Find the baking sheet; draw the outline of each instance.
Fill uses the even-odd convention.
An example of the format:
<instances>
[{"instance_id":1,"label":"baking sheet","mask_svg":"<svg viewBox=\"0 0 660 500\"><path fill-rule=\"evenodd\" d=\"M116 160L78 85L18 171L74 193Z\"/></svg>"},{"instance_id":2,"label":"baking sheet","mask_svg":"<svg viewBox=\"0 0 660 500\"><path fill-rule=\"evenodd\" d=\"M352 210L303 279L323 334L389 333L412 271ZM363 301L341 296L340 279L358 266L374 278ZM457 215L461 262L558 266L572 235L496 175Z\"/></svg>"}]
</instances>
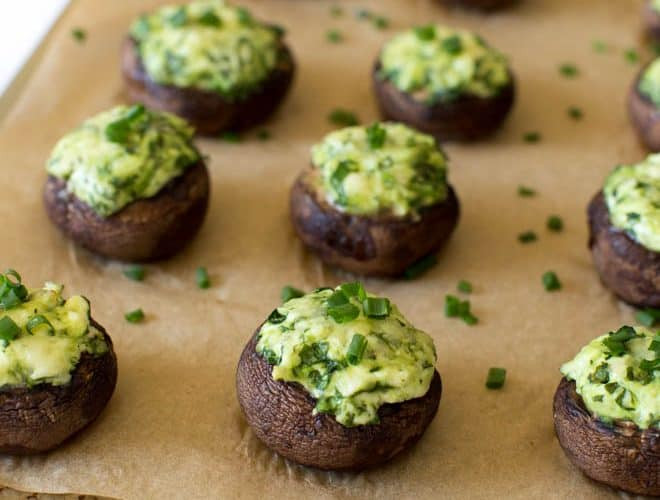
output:
<instances>
[{"instance_id":1,"label":"baking sheet","mask_svg":"<svg viewBox=\"0 0 660 500\"><path fill-rule=\"evenodd\" d=\"M631 310L617 303L598 281L586 247L585 205L614 164L644 157L624 114L625 93L639 66L624 60L623 49L639 46L639 0L524 0L519 7L488 17L443 8L428 0L370 0L331 2L320 0L244 0L257 17L282 23L299 65L293 92L277 115L266 126L273 138L263 143L249 133L239 145L200 139L199 148L210 157L212 200L206 224L194 243L175 259L148 267L148 278L141 284L123 278L120 264L102 261L68 243L50 225L41 204L45 161L55 141L87 116L124 101L118 67L119 44L133 17L160 2L78 0L67 12L45 49L45 56L0 128L2 164L2 267L16 267L33 287L50 278L67 284L68 293L83 293L91 299L94 316L112 335L119 360L119 380L116 392L103 416L81 436L48 456L0 459L0 483L29 492L82 493L125 498L185 497L189 498L330 497L433 498L608 498L618 494L583 477L565 458L553 433L551 404L561 365L591 338L632 320ZM235 398L234 373L239 354L252 331L278 302L280 286L288 283L305 289L341 283L346 277L323 267L295 238L287 216L287 192L298 171L308 163L310 146L332 128L325 116L336 106L355 110L364 123L377 118L369 82L369 70L381 44L396 31L414 23L442 22L474 29L510 56L519 89L516 107L500 133L485 143L449 146L450 176L462 203L461 221L438 266L414 282L366 280L368 289L391 297L409 319L434 337L444 388L439 414L417 447L379 469L357 474L322 473L290 464L263 447L246 426ZM443 299L462 278L474 282L472 306L481 323L473 328L443 316ZM487 391L483 385L489 366L507 367L507 383L501 391ZM360 7L389 17L391 28L382 32L353 14ZM209 268L214 287L205 291L196 289L193 270L201 264ZM556 270L564 289L550 294L540 285L543 271ZM122 313L142 306L148 318L143 325L126 324ZM567 226L561 235L545 231L546 216L557 213ZM561 78L557 67L564 62L576 63L581 73L574 79ZM538 243L518 244L517 234L529 228L540 234ZM339 28L346 38L340 45L326 42L325 31ZM85 44L75 43L69 31L78 25L89 32ZM520 198L515 194L520 183L539 190L535 198ZM581 123L569 119L565 110L575 104L586 112ZM540 131L543 141L530 145L521 139L527 131ZM596 38L608 43L607 53L597 54L591 47ZM344 16L331 17L330 5L343 5Z\"/></svg>"}]
</instances>

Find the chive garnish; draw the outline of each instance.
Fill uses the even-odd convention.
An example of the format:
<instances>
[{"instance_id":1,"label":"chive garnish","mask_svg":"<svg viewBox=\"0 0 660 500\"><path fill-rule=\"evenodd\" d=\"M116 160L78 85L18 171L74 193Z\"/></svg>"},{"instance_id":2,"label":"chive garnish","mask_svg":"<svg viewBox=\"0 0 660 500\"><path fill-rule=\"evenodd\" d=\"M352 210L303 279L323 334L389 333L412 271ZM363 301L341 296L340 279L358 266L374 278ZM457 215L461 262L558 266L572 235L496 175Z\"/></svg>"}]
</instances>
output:
<instances>
[{"instance_id":1,"label":"chive garnish","mask_svg":"<svg viewBox=\"0 0 660 500\"><path fill-rule=\"evenodd\" d=\"M329 42L334 43L338 43L342 42L344 38L342 34L339 30L335 29L331 29L326 32L326 38Z\"/></svg>"},{"instance_id":2,"label":"chive garnish","mask_svg":"<svg viewBox=\"0 0 660 500\"><path fill-rule=\"evenodd\" d=\"M497 367L490 367L488 373L486 383L486 387L489 389L500 389L504 384L506 377L506 369Z\"/></svg>"},{"instance_id":3,"label":"chive garnish","mask_svg":"<svg viewBox=\"0 0 660 500\"><path fill-rule=\"evenodd\" d=\"M345 295L349 297L356 297L361 302L365 300L367 296L365 290L363 286L360 282L351 282L340 285L340 288Z\"/></svg>"},{"instance_id":4,"label":"chive garnish","mask_svg":"<svg viewBox=\"0 0 660 500\"><path fill-rule=\"evenodd\" d=\"M145 274L145 268L141 265L133 265L126 267L123 271L124 276L134 281L143 281Z\"/></svg>"},{"instance_id":5,"label":"chive garnish","mask_svg":"<svg viewBox=\"0 0 660 500\"><path fill-rule=\"evenodd\" d=\"M272 311L270 315L268 316L267 321L268 322L272 324L277 324L281 323L286 319L286 315L279 312L277 308Z\"/></svg>"},{"instance_id":6,"label":"chive garnish","mask_svg":"<svg viewBox=\"0 0 660 500\"><path fill-rule=\"evenodd\" d=\"M468 281L464 280L460 280L457 285L458 292L459 291L468 294L469 294L473 291L473 287L471 283Z\"/></svg>"},{"instance_id":7,"label":"chive garnish","mask_svg":"<svg viewBox=\"0 0 660 500\"><path fill-rule=\"evenodd\" d=\"M367 346L367 340L363 335L359 334L354 334L349 345L346 356L346 359L350 364L355 365L359 364L363 356Z\"/></svg>"},{"instance_id":8,"label":"chive garnish","mask_svg":"<svg viewBox=\"0 0 660 500\"><path fill-rule=\"evenodd\" d=\"M383 16L377 16L373 18L373 23L376 28L380 30L383 30L388 28L390 24L390 23L389 19Z\"/></svg>"},{"instance_id":9,"label":"chive garnish","mask_svg":"<svg viewBox=\"0 0 660 500\"><path fill-rule=\"evenodd\" d=\"M592 48L595 52L599 53L603 53L607 51L607 44L601 40L594 40L592 43Z\"/></svg>"},{"instance_id":10,"label":"chive garnish","mask_svg":"<svg viewBox=\"0 0 660 500\"><path fill-rule=\"evenodd\" d=\"M371 19L372 15L371 12L366 9L362 8L355 10L355 14L358 19L363 20Z\"/></svg>"},{"instance_id":11,"label":"chive garnish","mask_svg":"<svg viewBox=\"0 0 660 500\"><path fill-rule=\"evenodd\" d=\"M583 112L580 108L573 106L572 106L568 108L567 113L570 118L577 121L582 119L583 117Z\"/></svg>"},{"instance_id":12,"label":"chive garnish","mask_svg":"<svg viewBox=\"0 0 660 500\"><path fill-rule=\"evenodd\" d=\"M30 318L26 324L26 329L29 333L33 334L39 326L45 326L50 336L54 334L54 329L51 323L43 315L39 314L35 314Z\"/></svg>"},{"instance_id":13,"label":"chive garnish","mask_svg":"<svg viewBox=\"0 0 660 500\"><path fill-rule=\"evenodd\" d=\"M640 58L638 53L636 49L631 48L624 51L624 57L626 61L632 64L634 64L638 63Z\"/></svg>"},{"instance_id":14,"label":"chive garnish","mask_svg":"<svg viewBox=\"0 0 660 500\"><path fill-rule=\"evenodd\" d=\"M342 16L344 12L341 6L337 5L333 5L330 9L330 14L334 17L338 17Z\"/></svg>"},{"instance_id":15,"label":"chive garnish","mask_svg":"<svg viewBox=\"0 0 660 500\"><path fill-rule=\"evenodd\" d=\"M546 291L555 291L560 290L562 285L557 275L554 271L546 271L542 276L542 283Z\"/></svg>"},{"instance_id":16,"label":"chive garnish","mask_svg":"<svg viewBox=\"0 0 660 500\"><path fill-rule=\"evenodd\" d=\"M207 289L211 286L210 280L207 269L204 267L198 267L196 270L196 281L198 288L203 289Z\"/></svg>"},{"instance_id":17,"label":"chive garnish","mask_svg":"<svg viewBox=\"0 0 660 500\"><path fill-rule=\"evenodd\" d=\"M15 339L20 333L20 328L9 316L5 316L0 319L0 339L6 347L7 343Z\"/></svg>"},{"instance_id":18,"label":"chive garnish","mask_svg":"<svg viewBox=\"0 0 660 500\"><path fill-rule=\"evenodd\" d=\"M384 145L386 138L386 132L385 128L378 123L374 123L366 129L367 139L370 149L380 149Z\"/></svg>"},{"instance_id":19,"label":"chive garnish","mask_svg":"<svg viewBox=\"0 0 660 500\"><path fill-rule=\"evenodd\" d=\"M81 28L73 28L71 32L71 34L75 41L79 43L81 43L85 41L87 36L87 34L85 30Z\"/></svg>"},{"instance_id":20,"label":"chive garnish","mask_svg":"<svg viewBox=\"0 0 660 500\"><path fill-rule=\"evenodd\" d=\"M122 117L108 124L105 129L105 135L108 141L116 143L123 144L127 142L134 123L144 115L146 111L143 105L139 104L130 107Z\"/></svg>"},{"instance_id":21,"label":"chive garnish","mask_svg":"<svg viewBox=\"0 0 660 500\"><path fill-rule=\"evenodd\" d=\"M523 136L523 138L524 142L529 143L536 143L540 142L541 138L541 134L539 132L533 131L529 131L531 132L526 132Z\"/></svg>"},{"instance_id":22,"label":"chive garnish","mask_svg":"<svg viewBox=\"0 0 660 500\"><path fill-rule=\"evenodd\" d=\"M525 244L533 242L537 240L537 236L535 232L531 230L529 230L519 234L518 237L519 242Z\"/></svg>"},{"instance_id":23,"label":"chive garnish","mask_svg":"<svg viewBox=\"0 0 660 500\"><path fill-rule=\"evenodd\" d=\"M561 232L563 228L563 222L562 218L556 215L552 215L548 217L546 224L547 229L554 232Z\"/></svg>"},{"instance_id":24,"label":"chive garnish","mask_svg":"<svg viewBox=\"0 0 660 500\"><path fill-rule=\"evenodd\" d=\"M235 131L225 131L220 134L220 139L226 142L233 143L240 143L241 141L241 137L239 133Z\"/></svg>"},{"instance_id":25,"label":"chive garnish","mask_svg":"<svg viewBox=\"0 0 660 500\"><path fill-rule=\"evenodd\" d=\"M171 26L178 27L182 26L186 23L187 19L187 14L185 6L181 6L169 17L168 21Z\"/></svg>"},{"instance_id":26,"label":"chive garnish","mask_svg":"<svg viewBox=\"0 0 660 500\"><path fill-rule=\"evenodd\" d=\"M442 48L448 53L453 55L458 54L462 51L462 44L461 40L458 36L454 35L443 39L442 42Z\"/></svg>"},{"instance_id":27,"label":"chive garnish","mask_svg":"<svg viewBox=\"0 0 660 500\"><path fill-rule=\"evenodd\" d=\"M463 301L456 297L449 294L445 296L445 303L444 308L445 316L452 318L457 317L463 320L467 325L473 325L478 322L478 318L471 313L471 303L467 300Z\"/></svg>"},{"instance_id":28,"label":"chive garnish","mask_svg":"<svg viewBox=\"0 0 660 500\"><path fill-rule=\"evenodd\" d=\"M532 197L536 195L537 193L535 189L522 185L520 185L517 192L520 197Z\"/></svg>"},{"instance_id":29,"label":"chive garnish","mask_svg":"<svg viewBox=\"0 0 660 500\"><path fill-rule=\"evenodd\" d=\"M352 111L340 108L335 108L328 116L328 120L332 123L336 125L343 126L353 126L359 124L359 120L356 114Z\"/></svg>"},{"instance_id":30,"label":"chive garnish","mask_svg":"<svg viewBox=\"0 0 660 500\"><path fill-rule=\"evenodd\" d=\"M426 26L421 26L414 29L417 38L423 41L427 41L431 40L435 38L435 26L431 25Z\"/></svg>"},{"instance_id":31,"label":"chive garnish","mask_svg":"<svg viewBox=\"0 0 660 500\"><path fill-rule=\"evenodd\" d=\"M615 332L609 332L608 336L602 342L604 346L608 348L610 354L616 357L621 356L627 352L626 343L630 340L637 337L637 335L633 327L625 325L620 328Z\"/></svg>"},{"instance_id":32,"label":"chive garnish","mask_svg":"<svg viewBox=\"0 0 660 500\"><path fill-rule=\"evenodd\" d=\"M144 320L144 314L143 309L139 308L132 311L125 313L125 320L131 323L138 323Z\"/></svg>"},{"instance_id":33,"label":"chive garnish","mask_svg":"<svg viewBox=\"0 0 660 500\"><path fill-rule=\"evenodd\" d=\"M271 138L271 133L266 129L261 129L256 134L258 139L262 141L265 141Z\"/></svg>"},{"instance_id":34,"label":"chive garnish","mask_svg":"<svg viewBox=\"0 0 660 500\"><path fill-rule=\"evenodd\" d=\"M7 269L4 274L0 274L0 307L5 310L10 309L20 304L26 300L28 296L28 290L22 283L21 277L19 273L12 269Z\"/></svg>"},{"instance_id":35,"label":"chive garnish","mask_svg":"<svg viewBox=\"0 0 660 500\"><path fill-rule=\"evenodd\" d=\"M655 326L656 322L660 321L660 309L654 308L646 308L637 311L635 315L636 320L641 324L646 327L650 327Z\"/></svg>"},{"instance_id":36,"label":"chive garnish","mask_svg":"<svg viewBox=\"0 0 660 500\"><path fill-rule=\"evenodd\" d=\"M579 71L576 65L572 63L564 63L559 66L559 71L562 76L569 78L573 78L578 77Z\"/></svg>"},{"instance_id":37,"label":"chive garnish","mask_svg":"<svg viewBox=\"0 0 660 500\"><path fill-rule=\"evenodd\" d=\"M391 307L389 299L385 298L368 297L362 301L363 308L364 314L368 317L381 319L386 317L390 314Z\"/></svg>"},{"instance_id":38,"label":"chive garnish","mask_svg":"<svg viewBox=\"0 0 660 500\"><path fill-rule=\"evenodd\" d=\"M198 22L202 25L214 27L219 27L221 24L221 20L212 10L208 10L203 14L199 17Z\"/></svg>"},{"instance_id":39,"label":"chive garnish","mask_svg":"<svg viewBox=\"0 0 660 500\"><path fill-rule=\"evenodd\" d=\"M404 271L404 278L410 280L415 279L423 274L437 264L438 261L436 255L432 254L421 259L414 263L410 266Z\"/></svg>"},{"instance_id":40,"label":"chive garnish","mask_svg":"<svg viewBox=\"0 0 660 500\"><path fill-rule=\"evenodd\" d=\"M326 301L327 306L331 308L344 305L349 303L349 299L345 292L341 290L336 290L330 295Z\"/></svg>"},{"instance_id":41,"label":"chive garnish","mask_svg":"<svg viewBox=\"0 0 660 500\"><path fill-rule=\"evenodd\" d=\"M338 323L345 323L351 321L359 316L360 312L358 308L354 305L350 303L346 303L344 304L332 307L328 307L327 311L328 315L334 319Z\"/></svg>"},{"instance_id":42,"label":"chive garnish","mask_svg":"<svg viewBox=\"0 0 660 500\"><path fill-rule=\"evenodd\" d=\"M292 299L301 297L305 295L304 291L296 288L289 285L285 285L281 290L280 296L282 303L285 303Z\"/></svg>"}]
</instances>

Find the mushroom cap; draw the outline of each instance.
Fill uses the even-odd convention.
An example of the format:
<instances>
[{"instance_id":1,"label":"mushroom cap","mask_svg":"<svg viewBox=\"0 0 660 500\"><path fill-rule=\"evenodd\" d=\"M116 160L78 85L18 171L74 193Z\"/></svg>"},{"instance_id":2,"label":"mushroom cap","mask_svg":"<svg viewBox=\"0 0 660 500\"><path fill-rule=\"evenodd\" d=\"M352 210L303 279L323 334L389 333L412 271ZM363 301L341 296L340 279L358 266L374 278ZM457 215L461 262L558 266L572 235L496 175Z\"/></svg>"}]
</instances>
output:
<instances>
[{"instance_id":1,"label":"mushroom cap","mask_svg":"<svg viewBox=\"0 0 660 500\"><path fill-rule=\"evenodd\" d=\"M589 242L594 264L604 284L616 295L622 300L634 306L655 308L660 307L660 254L646 248L632 239L623 231L612 225L603 192L599 191L593 198L588 207L588 214L590 234Z\"/></svg>"},{"instance_id":2,"label":"mushroom cap","mask_svg":"<svg viewBox=\"0 0 660 500\"><path fill-rule=\"evenodd\" d=\"M411 265L423 257L438 250L448 239L456 226L459 216L459 203L454 191L450 186L445 200L420 210L418 219L388 215L355 215L342 212L320 197L319 192L310 185L311 170L306 170L296 180L290 194L290 214L295 230L305 245L318 254L325 263L361 275L385 276L394 277L399 276Z\"/></svg>"},{"instance_id":3,"label":"mushroom cap","mask_svg":"<svg viewBox=\"0 0 660 500\"><path fill-rule=\"evenodd\" d=\"M120 260L138 262L167 258L179 252L196 235L202 224L208 208L210 186L208 170L201 160L179 176L173 179L153 197L134 201L119 211L107 217L100 216L90 207L67 190L65 181L53 176L48 177L44 192L45 207L53 223L68 237L81 246L102 256Z\"/></svg>"},{"instance_id":4,"label":"mushroom cap","mask_svg":"<svg viewBox=\"0 0 660 500\"><path fill-rule=\"evenodd\" d=\"M84 352L72 374L70 382L66 385L56 386L49 384L42 384L29 388L9 388L0 390L0 454L25 455L45 452L55 448L93 422L105 407L113 394L117 378L117 363L111 340L103 327L91 319L90 324L102 332L109 349L105 354L94 356Z\"/></svg>"},{"instance_id":5,"label":"mushroom cap","mask_svg":"<svg viewBox=\"0 0 660 500\"><path fill-rule=\"evenodd\" d=\"M571 462L590 478L618 489L641 495L660 495L660 430L651 428L642 430L631 422L623 422L607 424L592 416L575 390L575 383L563 377L554 395L553 412L555 430L561 446Z\"/></svg>"},{"instance_id":6,"label":"mushroom cap","mask_svg":"<svg viewBox=\"0 0 660 500\"><path fill-rule=\"evenodd\" d=\"M509 113L513 105L515 97L515 85L513 76L510 72L510 80L508 85L501 89L499 93L491 97L483 97L464 95L447 102L440 101L434 104L426 104L415 99L409 94L399 89L390 81L379 77L381 63L377 61L372 72L373 87L382 116L386 119L405 123L419 130L434 136L438 141L472 141L482 139L492 134L498 129Z\"/></svg>"},{"instance_id":7,"label":"mushroom cap","mask_svg":"<svg viewBox=\"0 0 660 500\"><path fill-rule=\"evenodd\" d=\"M181 87L156 83L147 73L139 54L136 41L127 36L122 47L122 71L130 99L135 102L140 102L151 108L166 111L183 117L195 127L197 133L204 135L213 135L229 130L235 131L251 127L265 120L276 110L288 92L294 77L295 65L292 54L287 46L282 42L279 51L279 58L277 66L268 79L253 93L242 99L228 100L219 93L190 87Z\"/></svg>"},{"instance_id":8,"label":"mushroom cap","mask_svg":"<svg viewBox=\"0 0 660 500\"><path fill-rule=\"evenodd\" d=\"M628 110L630 118L639 138L646 148L654 152L660 152L660 108L653 103L649 98L640 92L639 85L641 79L648 66L646 64L640 71L636 77L628 93Z\"/></svg>"},{"instance_id":9,"label":"mushroom cap","mask_svg":"<svg viewBox=\"0 0 660 500\"><path fill-rule=\"evenodd\" d=\"M284 457L300 464L326 470L359 470L380 464L409 448L420 438L435 416L441 398L442 386L440 376L436 371L426 394L422 397L395 404L385 404L377 411L381 422L377 424L345 427L338 423L332 415L313 413L316 402L300 384L277 381L272 378L272 367L256 350L258 328L243 350L237 369L237 393L239 402L247 421L256 435L265 445Z\"/></svg>"}]
</instances>

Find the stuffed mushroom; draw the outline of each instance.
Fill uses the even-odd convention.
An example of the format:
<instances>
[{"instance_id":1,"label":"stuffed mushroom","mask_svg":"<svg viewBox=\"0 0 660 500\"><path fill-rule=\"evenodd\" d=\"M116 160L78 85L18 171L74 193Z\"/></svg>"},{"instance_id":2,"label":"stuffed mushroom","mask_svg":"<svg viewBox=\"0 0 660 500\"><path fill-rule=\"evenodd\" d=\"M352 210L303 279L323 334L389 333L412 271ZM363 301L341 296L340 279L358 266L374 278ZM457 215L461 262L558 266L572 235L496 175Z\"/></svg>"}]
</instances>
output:
<instances>
[{"instance_id":1,"label":"stuffed mushroom","mask_svg":"<svg viewBox=\"0 0 660 500\"><path fill-rule=\"evenodd\" d=\"M149 110L140 105L130 107L120 106L88 119L78 128L63 137L56 145L47 163L48 177L44 193L45 206L52 221L67 236L80 245L102 256L128 261L146 261L169 257L181 250L197 233L205 217L209 198L209 176L202 157L192 142L193 129L181 119L171 114Z\"/></svg>"},{"instance_id":2,"label":"stuffed mushroom","mask_svg":"<svg viewBox=\"0 0 660 500\"><path fill-rule=\"evenodd\" d=\"M630 118L641 141L648 149L654 152L660 152L660 58L657 58L641 70L629 92L628 99L628 109Z\"/></svg>"},{"instance_id":3,"label":"stuffed mushroom","mask_svg":"<svg viewBox=\"0 0 660 500\"><path fill-rule=\"evenodd\" d=\"M291 191L290 210L294 228L306 246L317 253L325 263L357 274L396 277L417 261L438 250L453 232L459 216L459 204L454 191L447 181L447 158L432 136L418 132L402 124L376 123L368 127L349 127L331 133L312 149L312 164L299 175Z\"/></svg>"},{"instance_id":4,"label":"stuffed mushroom","mask_svg":"<svg viewBox=\"0 0 660 500\"><path fill-rule=\"evenodd\" d=\"M642 14L646 32L651 39L655 41L660 41L660 0L645 0Z\"/></svg>"},{"instance_id":5,"label":"stuffed mushroom","mask_svg":"<svg viewBox=\"0 0 660 500\"><path fill-rule=\"evenodd\" d=\"M134 101L179 115L195 126L197 133L209 135L228 130L235 130L252 126L264 120L274 112L286 95L291 85L294 73L294 61L290 51L284 42L282 28L257 22L246 9L234 6L222 0L198 0L182 6L166 6L152 13L141 16L133 24L123 47L122 58L122 70L130 98Z\"/></svg>"},{"instance_id":6,"label":"stuffed mushroom","mask_svg":"<svg viewBox=\"0 0 660 500\"><path fill-rule=\"evenodd\" d=\"M487 44L478 36L468 31L452 29L444 26L429 25L414 28L398 34L385 44L374 66L372 79L375 93L382 115L388 119L405 123L434 136L441 141L456 140L467 141L481 139L494 132L502 123L508 114L514 102L514 80L505 57Z\"/></svg>"},{"instance_id":7,"label":"stuffed mushroom","mask_svg":"<svg viewBox=\"0 0 660 500\"><path fill-rule=\"evenodd\" d=\"M640 495L660 495L660 334L641 327L624 326L618 330L598 337L585 346L575 358L561 367L563 377L554 396L554 423L559 442L569 459L587 476L616 488Z\"/></svg>"},{"instance_id":8,"label":"stuffed mushroom","mask_svg":"<svg viewBox=\"0 0 660 500\"><path fill-rule=\"evenodd\" d=\"M411 446L420 438L435 416L441 396L441 379L435 368L436 355L432 339L425 333L415 328L388 299L368 294L358 282L341 285L335 289L325 288L288 301L273 311L247 344L240 358L237 373L237 390L239 402L247 420L258 438L277 453L297 463L326 470L357 470L383 463Z\"/></svg>"},{"instance_id":9,"label":"stuffed mushroom","mask_svg":"<svg viewBox=\"0 0 660 500\"><path fill-rule=\"evenodd\" d=\"M20 276L12 269L0 275L0 453L21 455L43 452L53 449L94 421L106 406L114 390L117 377L117 365L112 343L104 329L91 318L89 301L80 295L64 299L61 286L48 281L42 288L29 290L22 284Z\"/></svg>"},{"instance_id":10,"label":"stuffed mushroom","mask_svg":"<svg viewBox=\"0 0 660 500\"><path fill-rule=\"evenodd\" d=\"M451 6L458 6L477 9L487 11L489 11L507 7L517 2L517 0L438 0L442 3Z\"/></svg>"},{"instance_id":11,"label":"stuffed mushroom","mask_svg":"<svg viewBox=\"0 0 660 500\"><path fill-rule=\"evenodd\" d=\"M608 177L603 188L592 200L588 208L590 235L589 244L595 266L604 284L622 300L634 306L656 308L660 306L660 155L651 155L644 161L634 165L619 165Z\"/></svg>"}]
</instances>

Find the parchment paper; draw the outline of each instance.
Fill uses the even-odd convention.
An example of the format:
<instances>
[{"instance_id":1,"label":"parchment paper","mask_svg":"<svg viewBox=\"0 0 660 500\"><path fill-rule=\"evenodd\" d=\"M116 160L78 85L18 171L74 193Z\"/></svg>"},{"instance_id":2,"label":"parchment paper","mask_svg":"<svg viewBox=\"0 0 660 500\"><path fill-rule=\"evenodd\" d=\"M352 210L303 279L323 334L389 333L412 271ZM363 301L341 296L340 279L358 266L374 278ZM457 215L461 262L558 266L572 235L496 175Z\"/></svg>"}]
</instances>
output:
<instances>
[{"instance_id":1,"label":"parchment paper","mask_svg":"<svg viewBox=\"0 0 660 500\"><path fill-rule=\"evenodd\" d=\"M524 0L520 6L489 17L445 9L428 0L343 1L344 17L332 18L327 0L283 0L243 1L257 16L283 24L299 64L293 93L267 127L273 139L262 143L249 133L240 145L200 139L199 148L209 156L213 198L205 226L193 244L179 257L149 267L146 282L133 283L121 275L121 265L100 260L68 243L48 222L41 201L45 161L56 140L86 117L123 101L118 60L119 45L133 17L159 2L79 0L69 9L50 40L43 59L0 128L2 183L0 264L20 270L33 287L50 278L67 284L67 293L83 293L91 299L94 315L113 337L119 361L119 381L115 395L100 419L78 438L48 456L0 459L0 483L27 491L70 492L129 498L377 497L382 498L605 498L617 494L584 478L563 456L552 427L552 397L560 377L558 367L591 338L633 320L631 310L619 304L600 284L587 251L585 206L614 164L644 157L624 113L625 94L639 66L625 61L622 50L639 45L639 2L622 0ZM391 297L409 319L434 337L444 388L439 414L414 450L375 470L359 474L324 473L292 465L264 448L247 427L235 399L234 376L239 353L255 328L279 301L279 288L286 283L307 289L342 282L346 277L323 268L297 241L288 220L288 189L299 170L307 165L310 146L332 128L325 116L337 106L356 110L364 123L377 118L369 81L370 66L381 44L398 29L431 21L473 28L510 57L520 91L515 108L501 132L485 143L446 146L451 159L450 178L462 202L461 223L435 269L414 282L367 280L368 289ZM481 322L473 328L443 316L443 299L464 278L476 284L471 304ZM390 18L392 27L381 32L353 15L361 6ZM507 382L501 391L487 391L483 385L490 366L507 367ZM214 286L206 292L195 288L194 269L201 264L209 268ZM550 294L540 285L543 271L556 270L564 289ZM546 216L557 213L567 224L561 235L545 230ZM122 313L142 306L148 320L139 326L126 323ZM581 72L575 80L559 76L558 65L573 61ZM538 243L518 244L517 234L529 228L540 234ZM328 44L324 33L333 27L344 32L344 43ZM69 32L78 25L89 32L85 44L76 44ZM581 123L568 118L566 110L572 104L585 109ZM521 138L526 131L541 131L542 142L528 145ZM536 198L517 197L519 183L539 190ZM595 38L608 42L608 52L599 55L590 46Z\"/></svg>"}]
</instances>

